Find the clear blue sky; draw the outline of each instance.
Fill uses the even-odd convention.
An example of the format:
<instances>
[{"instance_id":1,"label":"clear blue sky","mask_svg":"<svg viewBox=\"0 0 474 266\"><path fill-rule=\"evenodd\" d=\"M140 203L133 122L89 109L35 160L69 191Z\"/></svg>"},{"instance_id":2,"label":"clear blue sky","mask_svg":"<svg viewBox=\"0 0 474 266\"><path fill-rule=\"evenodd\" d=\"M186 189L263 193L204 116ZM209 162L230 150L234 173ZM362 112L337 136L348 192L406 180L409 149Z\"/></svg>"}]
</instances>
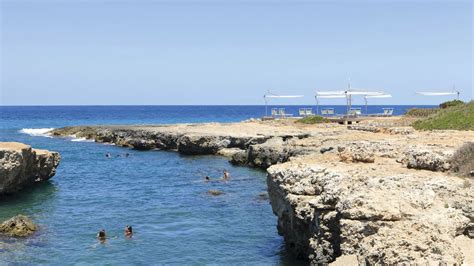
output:
<instances>
[{"instance_id":1,"label":"clear blue sky","mask_svg":"<svg viewBox=\"0 0 474 266\"><path fill-rule=\"evenodd\" d=\"M316 89L325 90L346 88L349 76L355 87L382 89L392 94L395 98L374 100L372 104L434 104L449 98L424 98L413 94L415 90L449 90L454 82L461 90L463 100L473 98L473 4L469 1L387 1L382 3L374 1L304 2L286 1L128 1L67 1L63 0L47 1L1 0L1 76L0 103L6 105L135 104L263 104L263 94L267 89L282 94L305 94L305 99L278 103L313 104ZM329 104L344 104L344 99L325 100Z\"/></svg>"}]
</instances>

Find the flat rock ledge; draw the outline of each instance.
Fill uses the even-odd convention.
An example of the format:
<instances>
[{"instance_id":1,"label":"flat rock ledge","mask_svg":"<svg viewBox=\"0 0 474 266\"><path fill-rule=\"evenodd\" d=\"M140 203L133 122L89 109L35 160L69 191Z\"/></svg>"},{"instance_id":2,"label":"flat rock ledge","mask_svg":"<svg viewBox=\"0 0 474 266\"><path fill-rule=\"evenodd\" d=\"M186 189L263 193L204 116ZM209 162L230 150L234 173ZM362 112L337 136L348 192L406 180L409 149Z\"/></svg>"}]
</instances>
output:
<instances>
[{"instance_id":1,"label":"flat rock ledge","mask_svg":"<svg viewBox=\"0 0 474 266\"><path fill-rule=\"evenodd\" d=\"M248 121L240 123L218 124L191 124L152 126L119 126L71 127L54 130L52 135L64 137L73 135L141 150L160 149L175 150L183 154L216 154L228 157L232 163L267 169L268 196L273 210L278 219L278 231L284 237L286 245L299 257L308 260L312 264L342 263L349 259L353 260L351 264L377 265L382 264L455 264L460 265L469 261L467 250L474 245L474 183L472 179L456 177L452 172L456 161L454 154L465 142L474 142L474 131L416 131L409 127L379 127L369 124L352 127L328 124L316 125L304 125L287 122L269 121Z\"/></svg>"},{"instance_id":2,"label":"flat rock ledge","mask_svg":"<svg viewBox=\"0 0 474 266\"><path fill-rule=\"evenodd\" d=\"M45 150L33 149L28 145L16 142L0 142L0 196L4 194L11 194L19 191L26 187L31 186L49 179L55 175L58 166L60 162L60 157L59 153Z\"/></svg>"}]
</instances>

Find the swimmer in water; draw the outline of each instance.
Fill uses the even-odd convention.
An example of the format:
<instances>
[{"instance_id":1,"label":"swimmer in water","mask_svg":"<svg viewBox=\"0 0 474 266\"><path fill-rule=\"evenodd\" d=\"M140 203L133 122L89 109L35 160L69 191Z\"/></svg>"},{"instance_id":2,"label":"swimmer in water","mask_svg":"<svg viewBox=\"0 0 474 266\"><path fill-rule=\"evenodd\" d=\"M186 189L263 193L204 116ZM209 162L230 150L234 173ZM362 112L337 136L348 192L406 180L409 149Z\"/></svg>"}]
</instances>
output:
<instances>
[{"instance_id":1,"label":"swimmer in water","mask_svg":"<svg viewBox=\"0 0 474 266\"><path fill-rule=\"evenodd\" d=\"M106 153L105 156L107 158L111 158L111 154L110 153Z\"/></svg>"},{"instance_id":2,"label":"swimmer in water","mask_svg":"<svg viewBox=\"0 0 474 266\"><path fill-rule=\"evenodd\" d=\"M124 234L126 238L131 238L133 235L133 231L131 226L129 225L128 225L125 227Z\"/></svg>"},{"instance_id":3,"label":"swimmer in water","mask_svg":"<svg viewBox=\"0 0 474 266\"><path fill-rule=\"evenodd\" d=\"M104 243L106 240L106 233L104 229L103 229L99 231L97 235L97 239L102 243Z\"/></svg>"},{"instance_id":4,"label":"swimmer in water","mask_svg":"<svg viewBox=\"0 0 474 266\"><path fill-rule=\"evenodd\" d=\"M209 182L210 181L210 177L208 176L205 177L205 182Z\"/></svg>"},{"instance_id":5,"label":"swimmer in water","mask_svg":"<svg viewBox=\"0 0 474 266\"><path fill-rule=\"evenodd\" d=\"M224 170L223 173L223 179L225 180L229 180L230 178L230 173L226 170Z\"/></svg>"},{"instance_id":6,"label":"swimmer in water","mask_svg":"<svg viewBox=\"0 0 474 266\"><path fill-rule=\"evenodd\" d=\"M125 157L129 157L130 155L131 154L127 153L126 152Z\"/></svg>"}]
</instances>

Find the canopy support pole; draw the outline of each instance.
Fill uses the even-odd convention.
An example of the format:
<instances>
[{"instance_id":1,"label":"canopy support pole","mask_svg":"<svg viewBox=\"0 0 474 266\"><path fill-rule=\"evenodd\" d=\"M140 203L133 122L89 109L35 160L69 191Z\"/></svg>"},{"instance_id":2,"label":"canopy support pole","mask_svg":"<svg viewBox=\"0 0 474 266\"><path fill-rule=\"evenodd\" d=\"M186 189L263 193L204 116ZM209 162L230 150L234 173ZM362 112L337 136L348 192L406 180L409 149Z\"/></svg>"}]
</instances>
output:
<instances>
[{"instance_id":1,"label":"canopy support pole","mask_svg":"<svg viewBox=\"0 0 474 266\"><path fill-rule=\"evenodd\" d=\"M319 115L319 101L317 96L315 96L316 102L316 115Z\"/></svg>"},{"instance_id":2,"label":"canopy support pole","mask_svg":"<svg viewBox=\"0 0 474 266\"><path fill-rule=\"evenodd\" d=\"M265 107L265 116L268 116L268 104L267 100L266 95L264 95Z\"/></svg>"},{"instance_id":3,"label":"canopy support pole","mask_svg":"<svg viewBox=\"0 0 474 266\"><path fill-rule=\"evenodd\" d=\"M365 103L366 114L368 117L368 102L366 97L364 97Z\"/></svg>"}]
</instances>

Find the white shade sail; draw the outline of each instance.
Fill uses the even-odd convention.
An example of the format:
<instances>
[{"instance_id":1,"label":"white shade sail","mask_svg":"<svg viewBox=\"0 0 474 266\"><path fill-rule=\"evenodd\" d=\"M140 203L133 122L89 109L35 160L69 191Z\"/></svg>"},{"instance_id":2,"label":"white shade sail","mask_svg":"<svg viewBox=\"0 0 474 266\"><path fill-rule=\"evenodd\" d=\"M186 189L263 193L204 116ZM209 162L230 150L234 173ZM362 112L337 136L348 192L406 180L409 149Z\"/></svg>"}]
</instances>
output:
<instances>
[{"instance_id":1,"label":"white shade sail","mask_svg":"<svg viewBox=\"0 0 474 266\"><path fill-rule=\"evenodd\" d=\"M265 98L300 98L304 97L304 95L264 95Z\"/></svg>"},{"instance_id":2,"label":"white shade sail","mask_svg":"<svg viewBox=\"0 0 474 266\"><path fill-rule=\"evenodd\" d=\"M366 99L371 98L390 98L393 96L389 94L382 94L380 95L367 95L363 98L368 98Z\"/></svg>"},{"instance_id":3,"label":"white shade sail","mask_svg":"<svg viewBox=\"0 0 474 266\"><path fill-rule=\"evenodd\" d=\"M344 98L347 96L345 95L320 95L322 96L317 95L316 97L319 98Z\"/></svg>"},{"instance_id":4,"label":"white shade sail","mask_svg":"<svg viewBox=\"0 0 474 266\"><path fill-rule=\"evenodd\" d=\"M326 95L330 96L335 95L343 95L343 96L345 95L345 91L317 91L316 94L317 97Z\"/></svg>"},{"instance_id":5,"label":"white shade sail","mask_svg":"<svg viewBox=\"0 0 474 266\"><path fill-rule=\"evenodd\" d=\"M415 93L420 95L427 96L441 96L456 95L459 93L457 92L417 92Z\"/></svg>"},{"instance_id":6,"label":"white shade sail","mask_svg":"<svg viewBox=\"0 0 474 266\"><path fill-rule=\"evenodd\" d=\"M349 95L361 95L365 96L372 95L381 95L385 94L383 92L373 91L347 91L346 93Z\"/></svg>"}]
</instances>

